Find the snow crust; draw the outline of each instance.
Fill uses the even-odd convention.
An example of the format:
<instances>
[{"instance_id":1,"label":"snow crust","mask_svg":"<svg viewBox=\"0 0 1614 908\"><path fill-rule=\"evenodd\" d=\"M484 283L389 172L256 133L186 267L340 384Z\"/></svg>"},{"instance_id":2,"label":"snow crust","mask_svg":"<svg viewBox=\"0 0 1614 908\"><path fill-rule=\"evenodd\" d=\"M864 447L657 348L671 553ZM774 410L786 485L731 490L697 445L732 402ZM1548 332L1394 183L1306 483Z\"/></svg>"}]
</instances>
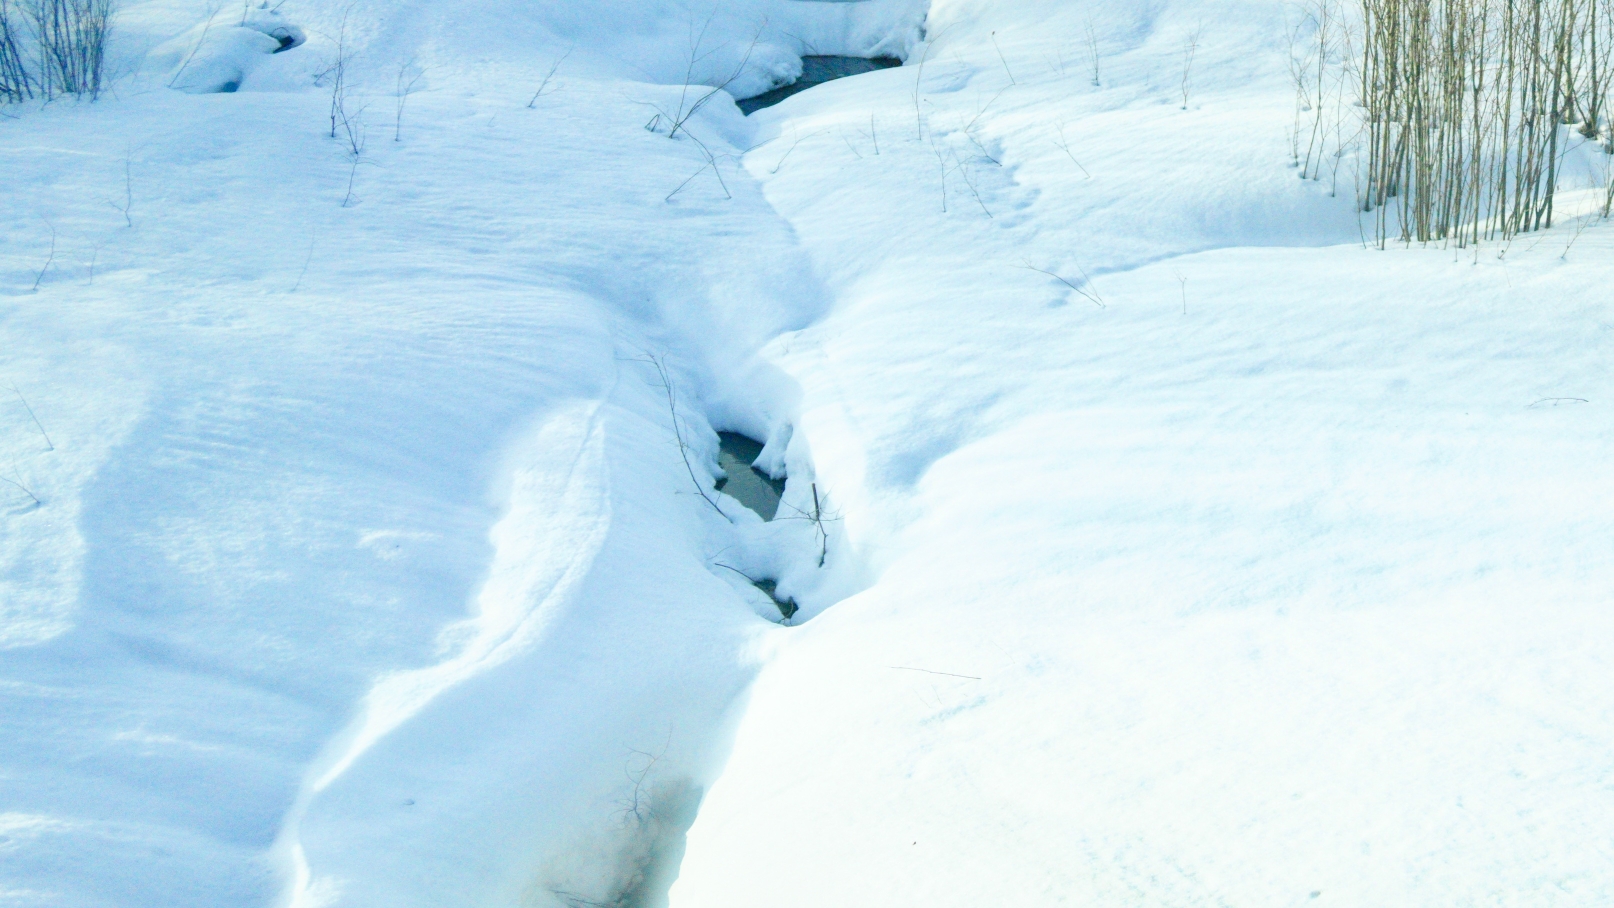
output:
<instances>
[{"instance_id":1,"label":"snow crust","mask_svg":"<svg viewBox=\"0 0 1614 908\"><path fill-rule=\"evenodd\" d=\"M1604 905L1614 901L1614 569L1610 569L1614 232L1582 211L1603 159L1574 148L1560 227L1503 248L1363 250L1349 183L1301 181L1287 165L1286 5L1268 0L938 0L525 3L315 2L230 14L179 0L131 0L119 19L116 90L97 103L6 108L0 134L0 426L0 703L0 905L351 906ZM760 466L789 480L781 518L768 524L717 491L716 429L766 440ZM731 102L794 79L804 54L899 55L908 65L820 86L746 119ZM330 136L329 69L341 41L365 138L359 158ZM801 608L790 625L744 575L769 578ZM1089 25L1102 51L1097 86L1082 56ZM1183 100L1184 40L1200 38Z\"/></svg>"}]
</instances>

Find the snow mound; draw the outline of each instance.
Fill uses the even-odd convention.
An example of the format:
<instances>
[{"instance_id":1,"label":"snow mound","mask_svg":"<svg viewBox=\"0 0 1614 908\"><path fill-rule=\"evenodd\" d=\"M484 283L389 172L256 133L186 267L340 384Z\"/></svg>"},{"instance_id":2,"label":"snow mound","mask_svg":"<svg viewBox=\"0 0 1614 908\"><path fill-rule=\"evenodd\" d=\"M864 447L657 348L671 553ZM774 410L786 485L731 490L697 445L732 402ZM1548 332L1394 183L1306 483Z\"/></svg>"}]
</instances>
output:
<instances>
[{"instance_id":1,"label":"snow mound","mask_svg":"<svg viewBox=\"0 0 1614 908\"><path fill-rule=\"evenodd\" d=\"M155 49L148 57L151 67L168 73L167 84L171 88L191 94L230 93L238 91L254 71L269 57L300 46L307 41L305 31L265 5L244 13L239 25L221 25L212 17Z\"/></svg>"}]
</instances>

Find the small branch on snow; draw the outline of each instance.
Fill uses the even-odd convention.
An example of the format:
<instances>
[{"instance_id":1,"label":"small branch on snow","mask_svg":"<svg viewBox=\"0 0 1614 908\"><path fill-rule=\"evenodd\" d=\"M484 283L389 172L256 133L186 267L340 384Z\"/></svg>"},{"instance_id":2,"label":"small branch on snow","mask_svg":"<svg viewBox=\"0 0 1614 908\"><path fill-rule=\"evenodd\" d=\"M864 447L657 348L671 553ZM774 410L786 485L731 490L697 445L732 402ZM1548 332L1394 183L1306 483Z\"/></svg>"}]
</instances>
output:
<instances>
[{"instance_id":1,"label":"small branch on snow","mask_svg":"<svg viewBox=\"0 0 1614 908\"><path fill-rule=\"evenodd\" d=\"M132 208L132 182L131 165L132 151L127 149L124 160L125 194L124 202L121 206L114 202L109 201L108 204L124 216L127 228L132 228L131 212Z\"/></svg>"},{"instance_id":2,"label":"small branch on snow","mask_svg":"<svg viewBox=\"0 0 1614 908\"><path fill-rule=\"evenodd\" d=\"M698 493L705 502L732 524L733 519L708 495L703 485L697 477L689 457L689 446L684 436L676 408L676 392L663 359L647 353L635 360L650 364L656 371L662 387L665 392L676 442L687 473Z\"/></svg>"},{"instance_id":3,"label":"small branch on snow","mask_svg":"<svg viewBox=\"0 0 1614 908\"><path fill-rule=\"evenodd\" d=\"M575 50L575 44L551 66L532 97L526 106L529 110L535 108L536 102L547 93L558 90L559 86L554 89L549 89L550 84L560 67Z\"/></svg>"},{"instance_id":4,"label":"small branch on snow","mask_svg":"<svg viewBox=\"0 0 1614 908\"><path fill-rule=\"evenodd\" d=\"M770 170L770 174L777 174L785 161L800 144L808 139L820 134L821 130L798 138Z\"/></svg>"},{"instance_id":5,"label":"small branch on snow","mask_svg":"<svg viewBox=\"0 0 1614 908\"><path fill-rule=\"evenodd\" d=\"M984 680L980 677L959 674L946 672L936 671L920 668L901 666L891 666L890 668L894 670L902 670L919 672L971 680Z\"/></svg>"},{"instance_id":6,"label":"small branch on snow","mask_svg":"<svg viewBox=\"0 0 1614 908\"><path fill-rule=\"evenodd\" d=\"M1025 269L1037 272L1054 278L1101 308L1108 308L1097 294L1089 291L1058 274L1032 265L1027 260L1021 267ZM1091 281L1078 265L1078 271L1082 271L1083 285L1091 285Z\"/></svg>"},{"instance_id":7,"label":"small branch on snow","mask_svg":"<svg viewBox=\"0 0 1614 908\"><path fill-rule=\"evenodd\" d=\"M38 273L32 287L32 292L37 292L43 277L53 263L57 242L57 232L52 223L41 215L41 219L45 221L51 232L51 237L49 253L46 261Z\"/></svg>"},{"instance_id":8,"label":"small branch on snow","mask_svg":"<svg viewBox=\"0 0 1614 908\"><path fill-rule=\"evenodd\" d=\"M10 384L9 386L23 404L33 422L39 430L46 441L49 450L54 451L55 449L54 445L31 406L22 393L15 384Z\"/></svg>"},{"instance_id":9,"label":"small branch on snow","mask_svg":"<svg viewBox=\"0 0 1614 908\"><path fill-rule=\"evenodd\" d=\"M1087 170L1075 156L1069 146L1064 134L1065 124L1060 124L1057 128L1060 138L1055 144L1063 150L1083 173L1085 178L1092 179L1091 175Z\"/></svg>"},{"instance_id":10,"label":"small branch on snow","mask_svg":"<svg viewBox=\"0 0 1614 908\"><path fill-rule=\"evenodd\" d=\"M14 464L12 473L16 476L15 480L6 476L0 475L0 479L22 491L32 499L35 507L42 507L42 500L27 486L21 481L21 477Z\"/></svg>"},{"instance_id":11,"label":"small branch on snow","mask_svg":"<svg viewBox=\"0 0 1614 908\"><path fill-rule=\"evenodd\" d=\"M311 234L310 246L304 262L297 278L289 293L295 293L299 289L301 282L305 276L311 262L314 251L317 238L317 231Z\"/></svg>"},{"instance_id":12,"label":"small branch on snow","mask_svg":"<svg viewBox=\"0 0 1614 908\"><path fill-rule=\"evenodd\" d=\"M425 73L423 69L415 68L415 61L411 59L400 65L396 80L396 87L395 130L394 141L401 142L401 119L409 96L416 91L416 86ZM413 75L406 79L409 69L416 69Z\"/></svg>"},{"instance_id":13,"label":"small branch on snow","mask_svg":"<svg viewBox=\"0 0 1614 908\"><path fill-rule=\"evenodd\" d=\"M1018 85L996 38L996 31L991 32L991 39L995 49L1010 80L1012 85Z\"/></svg>"}]
</instances>

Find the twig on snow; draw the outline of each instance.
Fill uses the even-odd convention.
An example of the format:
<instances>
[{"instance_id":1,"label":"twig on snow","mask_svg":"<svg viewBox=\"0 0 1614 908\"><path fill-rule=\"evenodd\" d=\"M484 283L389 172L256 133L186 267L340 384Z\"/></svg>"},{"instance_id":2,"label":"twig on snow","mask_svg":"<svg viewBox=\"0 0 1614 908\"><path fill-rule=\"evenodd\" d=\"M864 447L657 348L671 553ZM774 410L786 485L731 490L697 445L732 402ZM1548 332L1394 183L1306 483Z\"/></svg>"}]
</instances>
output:
<instances>
[{"instance_id":1,"label":"twig on snow","mask_svg":"<svg viewBox=\"0 0 1614 908\"><path fill-rule=\"evenodd\" d=\"M1055 144L1062 149L1078 168L1082 170L1085 178L1092 179L1091 175L1087 170L1075 156L1070 148L1064 133L1066 124L1060 124L1057 128L1060 138Z\"/></svg>"},{"instance_id":2,"label":"twig on snow","mask_svg":"<svg viewBox=\"0 0 1614 908\"><path fill-rule=\"evenodd\" d=\"M1095 291L1089 291L1058 274L1032 265L1029 261L1025 261L1020 267L1046 275L1054 278L1101 308L1107 308L1105 304ZM1081 271L1084 285L1091 285L1091 281L1078 264L1077 269Z\"/></svg>"},{"instance_id":3,"label":"twig on snow","mask_svg":"<svg viewBox=\"0 0 1614 908\"><path fill-rule=\"evenodd\" d=\"M22 403L33 421L46 441L49 450L54 451L55 449L53 442L30 405L18 387L14 384L7 385L16 395Z\"/></svg>"},{"instance_id":4,"label":"twig on snow","mask_svg":"<svg viewBox=\"0 0 1614 908\"><path fill-rule=\"evenodd\" d=\"M295 293L299 289L301 282L305 276L311 262L314 251L317 238L317 232L310 235L311 237L309 249L304 262L297 278L289 293Z\"/></svg>"},{"instance_id":5,"label":"twig on snow","mask_svg":"<svg viewBox=\"0 0 1614 908\"><path fill-rule=\"evenodd\" d=\"M13 464L13 474L17 477L14 479L1 475L0 479L15 487L28 495L36 507L42 506L42 501L29 487L22 482L20 474Z\"/></svg>"},{"instance_id":6,"label":"twig on snow","mask_svg":"<svg viewBox=\"0 0 1614 908\"><path fill-rule=\"evenodd\" d=\"M996 36L996 31L991 31L991 39L995 49L1006 72L1011 81L1011 85L1018 85L1015 79L1004 55L998 43Z\"/></svg>"},{"instance_id":7,"label":"twig on snow","mask_svg":"<svg viewBox=\"0 0 1614 908\"><path fill-rule=\"evenodd\" d=\"M913 671L958 678L970 680L982 680L981 677L958 674L904 666L891 666L890 668L894 670L900 670Z\"/></svg>"},{"instance_id":8,"label":"twig on snow","mask_svg":"<svg viewBox=\"0 0 1614 908\"><path fill-rule=\"evenodd\" d=\"M414 60L410 60L400 65L396 80L396 87L395 129L394 142L401 142L401 119L409 96L416 91L415 87L426 71L417 68L413 75L406 80L406 76L411 68L415 68Z\"/></svg>"},{"instance_id":9,"label":"twig on snow","mask_svg":"<svg viewBox=\"0 0 1614 908\"><path fill-rule=\"evenodd\" d=\"M556 60L545 75L526 107L530 109L535 108L536 102L545 95L548 88L559 68L575 50L575 45L557 60ZM558 86L553 90L558 90Z\"/></svg>"},{"instance_id":10,"label":"twig on snow","mask_svg":"<svg viewBox=\"0 0 1614 908\"><path fill-rule=\"evenodd\" d=\"M697 477L689 457L690 447L684 436L681 422L677 414L676 392L663 359L650 354L646 354L637 361L649 363L656 371L666 396L673 429L682 460L691 481L701 498L728 521L732 523L733 519L707 493L704 486Z\"/></svg>"},{"instance_id":11,"label":"twig on snow","mask_svg":"<svg viewBox=\"0 0 1614 908\"><path fill-rule=\"evenodd\" d=\"M116 202L109 201L108 204L124 216L127 228L133 228L131 215L132 205L132 181L131 166L132 151L126 149L126 153L124 161L125 189L125 197L123 205L119 206Z\"/></svg>"},{"instance_id":12,"label":"twig on snow","mask_svg":"<svg viewBox=\"0 0 1614 908\"><path fill-rule=\"evenodd\" d=\"M32 287L32 292L37 292L43 277L53 262L57 243L57 232L52 223L41 215L41 219L45 221L51 232L50 250L46 261L36 276L36 279Z\"/></svg>"}]
</instances>

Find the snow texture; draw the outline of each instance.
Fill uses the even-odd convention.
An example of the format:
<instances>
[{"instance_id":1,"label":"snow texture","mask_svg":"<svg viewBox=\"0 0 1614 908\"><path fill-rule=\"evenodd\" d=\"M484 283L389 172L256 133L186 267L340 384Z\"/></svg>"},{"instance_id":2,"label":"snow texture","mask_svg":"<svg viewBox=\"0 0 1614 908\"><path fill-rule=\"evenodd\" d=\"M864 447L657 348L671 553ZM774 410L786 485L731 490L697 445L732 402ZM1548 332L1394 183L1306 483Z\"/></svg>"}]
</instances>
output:
<instances>
[{"instance_id":1,"label":"snow texture","mask_svg":"<svg viewBox=\"0 0 1614 908\"><path fill-rule=\"evenodd\" d=\"M1605 158L1587 146L1569 151L1559 226L1501 248L1364 250L1346 160L1337 193L1288 167L1287 7L1277 0L1005 0L458 2L311 0L233 12L186 0L126 0L113 49L114 88L98 102L12 105L0 126L0 884L2 906L499 906L1465 905L1597 907L1614 903L1614 558L1612 230L1588 213ZM788 480L781 514L769 524L715 489L719 429L767 441L758 466ZM813 87L747 119L733 103L797 78L804 55L899 56L906 65ZM332 70L340 41L361 151L331 136ZM749 576L801 607L789 623ZM1082 50L1089 25L1101 51L1097 86ZM1200 34L1183 102L1184 40Z\"/></svg>"}]
</instances>

